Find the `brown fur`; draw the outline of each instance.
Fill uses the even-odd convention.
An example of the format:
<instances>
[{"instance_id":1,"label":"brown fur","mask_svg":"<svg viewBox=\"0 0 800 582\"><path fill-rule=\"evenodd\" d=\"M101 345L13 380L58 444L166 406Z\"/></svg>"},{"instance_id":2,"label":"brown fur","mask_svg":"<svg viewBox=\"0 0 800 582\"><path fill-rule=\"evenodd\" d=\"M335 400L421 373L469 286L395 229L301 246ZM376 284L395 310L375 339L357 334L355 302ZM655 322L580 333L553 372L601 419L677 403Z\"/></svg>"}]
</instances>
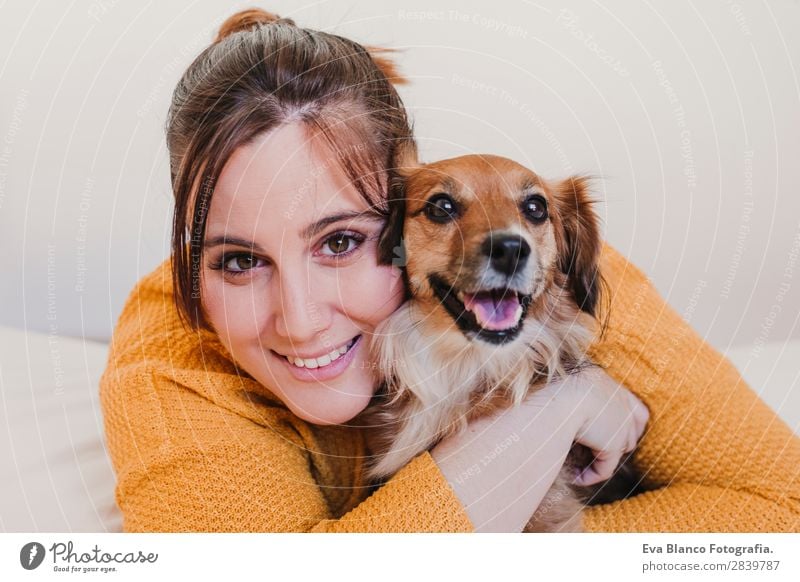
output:
<instances>
[{"instance_id":1,"label":"brown fur","mask_svg":"<svg viewBox=\"0 0 800 582\"><path fill-rule=\"evenodd\" d=\"M405 257L405 275L411 299L376 329L371 346L383 388L364 417L373 428L370 446L375 456L368 475L375 480L385 479L442 438L465 429L469 420L520 403L531 391L586 364L585 350L597 330L594 314L602 291L598 266L602 238L584 177L576 177L550 184L520 164L497 156L466 156L424 165L418 164L410 151L405 165L393 182L389 223L380 244L383 263L395 263ZM526 240L532 250L521 277L532 297L519 336L501 345L466 336L431 286L429 275L437 275L457 289L480 290L491 274L480 248L488 236L511 234ZM588 462L572 456L524 531L579 531L584 495L571 485L571 465ZM452 196L462 211L454 221L442 225L427 218L424 209L433 195L442 192ZM519 201L534 192L546 199L549 218L536 224L522 214Z\"/></svg>"}]
</instances>

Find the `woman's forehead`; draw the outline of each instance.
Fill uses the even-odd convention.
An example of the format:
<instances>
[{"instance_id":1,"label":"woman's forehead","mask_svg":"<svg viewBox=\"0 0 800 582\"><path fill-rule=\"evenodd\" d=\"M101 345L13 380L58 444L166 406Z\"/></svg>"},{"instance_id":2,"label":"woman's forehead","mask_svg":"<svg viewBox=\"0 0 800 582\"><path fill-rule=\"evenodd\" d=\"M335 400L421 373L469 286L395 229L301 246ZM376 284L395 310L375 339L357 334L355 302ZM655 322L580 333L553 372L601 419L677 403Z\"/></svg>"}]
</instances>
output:
<instances>
[{"instance_id":1,"label":"woman's forehead","mask_svg":"<svg viewBox=\"0 0 800 582\"><path fill-rule=\"evenodd\" d=\"M362 198L341 167L341 160L322 139L311 137L300 124L288 124L261 136L234 151L222 171L215 189L208 218L207 232L224 229L221 235L237 226L252 233L264 229L268 230L277 227L302 229L308 223L328 215L345 211L361 212L368 208L366 201Z\"/></svg>"}]
</instances>

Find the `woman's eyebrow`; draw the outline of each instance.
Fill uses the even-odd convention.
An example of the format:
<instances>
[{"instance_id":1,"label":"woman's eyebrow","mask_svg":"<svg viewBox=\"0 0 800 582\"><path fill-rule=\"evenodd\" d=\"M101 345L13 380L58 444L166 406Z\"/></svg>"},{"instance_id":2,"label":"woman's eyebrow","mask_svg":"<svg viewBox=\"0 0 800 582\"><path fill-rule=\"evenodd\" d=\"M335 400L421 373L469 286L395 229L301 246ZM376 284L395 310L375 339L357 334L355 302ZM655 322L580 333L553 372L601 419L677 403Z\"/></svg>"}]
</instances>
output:
<instances>
[{"instance_id":1,"label":"woman's eyebrow","mask_svg":"<svg viewBox=\"0 0 800 582\"><path fill-rule=\"evenodd\" d=\"M230 237L226 235L222 235L207 240L203 243L205 248L211 248L219 245L232 246L240 246L245 247L260 253L264 253L263 250L257 243L240 238L234 237Z\"/></svg>"},{"instance_id":2,"label":"woman's eyebrow","mask_svg":"<svg viewBox=\"0 0 800 582\"><path fill-rule=\"evenodd\" d=\"M327 216L305 227L301 232L301 236L306 239L310 239L330 224L346 220L368 220L372 221L383 220L385 217L373 210L367 210L365 211L348 211Z\"/></svg>"}]
</instances>

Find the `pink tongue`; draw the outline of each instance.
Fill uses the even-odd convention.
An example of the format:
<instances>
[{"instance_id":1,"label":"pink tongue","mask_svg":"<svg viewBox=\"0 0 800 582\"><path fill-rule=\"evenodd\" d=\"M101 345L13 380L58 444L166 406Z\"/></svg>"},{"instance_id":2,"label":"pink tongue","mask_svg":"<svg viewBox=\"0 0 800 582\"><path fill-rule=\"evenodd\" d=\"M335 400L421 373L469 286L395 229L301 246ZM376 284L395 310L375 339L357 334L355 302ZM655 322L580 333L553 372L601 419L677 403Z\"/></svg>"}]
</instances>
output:
<instances>
[{"instance_id":1,"label":"pink tongue","mask_svg":"<svg viewBox=\"0 0 800 582\"><path fill-rule=\"evenodd\" d=\"M464 294L464 304L467 310L473 312L479 325L485 329L494 330L504 330L515 326L518 320L517 313L519 303L517 295L509 292L501 300L499 292L496 296L491 293L469 294Z\"/></svg>"}]
</instances>

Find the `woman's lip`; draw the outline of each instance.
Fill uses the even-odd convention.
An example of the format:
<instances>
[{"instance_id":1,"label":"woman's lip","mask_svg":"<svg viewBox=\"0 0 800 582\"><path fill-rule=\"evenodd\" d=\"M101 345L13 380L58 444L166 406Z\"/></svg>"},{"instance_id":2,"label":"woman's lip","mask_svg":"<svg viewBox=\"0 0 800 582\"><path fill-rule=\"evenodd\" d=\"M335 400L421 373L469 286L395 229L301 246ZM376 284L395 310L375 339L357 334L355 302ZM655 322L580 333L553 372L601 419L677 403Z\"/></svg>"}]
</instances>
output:
<instances>
[{"instance_id":1,"label":"woman's lip","mask_svg":"<svg viewBox=\"0 0 800 582\"><path fill-rule=\"evenodd\" d=\"M315 356L305 356L293 355L294 358L307 359L317 359L322 357L331 353L332 349L327 351L319 354ZM354 338L351 338L338 347L333 349L337 350L349 345L357 336L354 336ZM280 353L273 350L274 353L283 358L287 358L288 356Z\"/></svg>"},{"instance_id":2,"label":"woman's lip","mask_svg":"<svg viewBox=\"0 0 800 582\"><path fill-rule=\"evenodd\" d=\"M306 382L318 382L332 379L343 373L352 361L356 350L360 349L362 336L358 335L350 349L336 360L325 366L312 369L310 368L300 368L290 363L287 358L276 353L277 356L289 370L296 379Z\"/></svg>"}]
</instances>

